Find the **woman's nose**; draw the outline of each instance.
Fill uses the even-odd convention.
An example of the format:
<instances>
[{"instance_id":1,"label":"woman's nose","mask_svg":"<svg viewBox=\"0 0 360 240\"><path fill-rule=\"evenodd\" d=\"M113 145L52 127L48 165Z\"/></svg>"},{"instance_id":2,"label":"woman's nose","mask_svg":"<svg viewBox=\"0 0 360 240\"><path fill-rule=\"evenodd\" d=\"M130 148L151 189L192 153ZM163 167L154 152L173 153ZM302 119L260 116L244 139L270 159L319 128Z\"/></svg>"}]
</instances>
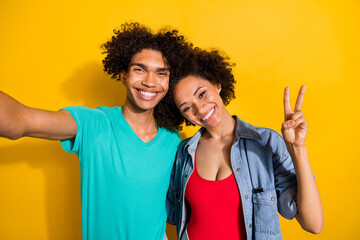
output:
<instances>
[{"instance_id":1,"label":"woman's nose","mask_svg":"<svg viewBox=\"0 0 360 240\"><path fill-rule=\"evenodd\" d=\"M196 115L203 115L205 111L205 109L203 105L205 104L202 103L197 101L196 103L195 101L193 108L194 110Z\"/></svg>"}]
</instances>

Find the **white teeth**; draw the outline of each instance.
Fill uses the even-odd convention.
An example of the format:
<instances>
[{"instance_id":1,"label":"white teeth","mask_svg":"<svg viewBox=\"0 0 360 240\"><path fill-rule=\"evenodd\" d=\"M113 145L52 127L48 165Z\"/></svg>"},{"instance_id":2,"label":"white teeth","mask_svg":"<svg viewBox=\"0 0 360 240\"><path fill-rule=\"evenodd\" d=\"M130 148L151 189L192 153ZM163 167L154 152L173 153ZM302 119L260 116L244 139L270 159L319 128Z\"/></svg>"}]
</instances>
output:
<instances>
[{"instance_id":1,"label":"white teeth","mask_svg":"<svg viewBox=\"0 0 360 240\"><path fill-rule=\"evenodd\" d=\"M212 108L208 114L203 118L200 120L205 121L212 115L213 111L214 113L214 108Z\"/></svg>"},{"instance_id":2,"label":"white teeth","mask_svg":"<svg viewBox=\"0 0 360 240\"><path fill-rule=\"evenodd\" d=\"M141 94L147 97L152 97L156 95L156 93L151 92L147 92L139 90L140 94Z\"/></svg>"}]
</instances>

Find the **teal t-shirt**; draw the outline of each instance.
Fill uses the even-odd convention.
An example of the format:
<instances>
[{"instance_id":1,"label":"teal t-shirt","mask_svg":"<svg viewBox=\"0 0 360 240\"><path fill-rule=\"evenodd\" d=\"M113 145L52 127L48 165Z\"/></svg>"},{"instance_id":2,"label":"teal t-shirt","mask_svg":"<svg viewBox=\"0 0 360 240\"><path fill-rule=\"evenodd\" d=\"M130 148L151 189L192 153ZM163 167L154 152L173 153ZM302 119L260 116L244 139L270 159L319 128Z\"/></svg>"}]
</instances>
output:
<instances>
[{"instance_id":1,"label":"teal t-shirt","mask_svg":"<svg viewBox=\"0 0 360 240\"><path fill-rule=\"evenodd\" d=\"M93 109L82 107L68 107L63 109L67 111L75 118L78 129L75 138L61 141L64 151L76 153L79 157L81 177L82 234L84 240L115 240L119 239L150 240L162 240L165 234L167 214L166 209L166 196L169 184L171 171L180 139L179 133L159 128L157 135L152 141L145 143L137 136L125 119L122 113L121 107L100 107Z\"/></svg>"}]
</instances>

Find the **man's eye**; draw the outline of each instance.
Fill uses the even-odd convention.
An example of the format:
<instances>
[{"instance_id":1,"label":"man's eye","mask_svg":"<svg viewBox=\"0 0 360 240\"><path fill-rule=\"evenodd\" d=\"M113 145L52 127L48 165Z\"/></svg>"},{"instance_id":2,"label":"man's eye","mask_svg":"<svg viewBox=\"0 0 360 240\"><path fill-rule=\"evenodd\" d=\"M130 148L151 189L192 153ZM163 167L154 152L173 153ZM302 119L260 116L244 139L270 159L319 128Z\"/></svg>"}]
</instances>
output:
<instances>
[{"instance_id":1,"label":"man's eye","mask_svg":"<svg viewBox=\"0 0 360 240\"><path fill-rule=\"evenodd\" d=\"M168 74L167 72L158 72L158 75L165 76L169 75Z\"/></svg>"},{"instance_id":2,"label":"man's eye","mask_svg":"<svg viewBox=\"0 0 360 240\"><path fill-rule=\"evenodd\" d=\"M200 93L199 96L200 99L205 95L206 91L204 91Z\"/></svg>"},{"instance_id":3,"label":"man's eye","mask_svg":"<svg viewBox=\"0 0 360 240\"><path fill-rule=\"evenodd\" d=\"M143 69L139 68L134 68L134 71L137 72L143 72Z\"/></svg>"}]
</instances>

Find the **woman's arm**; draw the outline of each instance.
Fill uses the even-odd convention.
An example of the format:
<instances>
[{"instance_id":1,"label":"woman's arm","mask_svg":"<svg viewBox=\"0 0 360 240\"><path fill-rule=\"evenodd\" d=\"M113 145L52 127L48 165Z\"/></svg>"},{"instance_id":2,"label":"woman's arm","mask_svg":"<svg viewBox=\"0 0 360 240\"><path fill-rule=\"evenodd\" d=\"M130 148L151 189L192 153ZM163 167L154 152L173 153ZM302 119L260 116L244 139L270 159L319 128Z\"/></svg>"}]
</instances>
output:
<instances>
[{"instance_id":1,"label":"woman's arm","mask_svg":"<svg viewBox=\"0 0 360 240\"><path fill-rule=\"evenodd\" d=\"M284 97L284 104L285 120L282 126L282 134L288 150L293 160L298 185L297 200L298 213L297 213L296 218L304 230L316 234L320 233L323 227L324 223L322 207L319 193L310 164L305 143L308 125L301 108L305 91L305 86L302 86L298 95L294 111L291 110L289 91L289 87L285 88Z\"/></svg>"}]
</instances>

